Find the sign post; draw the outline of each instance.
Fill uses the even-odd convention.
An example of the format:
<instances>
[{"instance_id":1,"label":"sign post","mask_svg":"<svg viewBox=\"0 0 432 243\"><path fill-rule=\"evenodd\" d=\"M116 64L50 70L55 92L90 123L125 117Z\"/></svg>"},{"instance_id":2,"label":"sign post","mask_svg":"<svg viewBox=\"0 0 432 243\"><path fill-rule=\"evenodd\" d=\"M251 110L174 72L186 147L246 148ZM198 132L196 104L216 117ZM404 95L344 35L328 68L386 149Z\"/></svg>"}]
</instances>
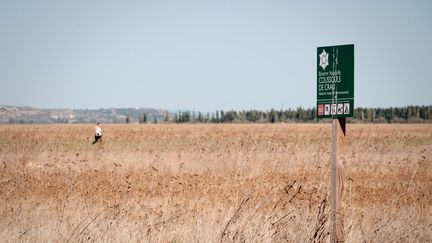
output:
<instances>
[{"instance_id":1,"label":"sign post","mask_svg":"<svg viewBox=\"0 0 432 243\"><path fill-rule=\"evenodd\" d=\"M354 45L343 45L339 46L317 47L317 118L332 118L332 153L331 176L331 202L332 206L331 217L331 242L343 242L345 238L344 235L344 217L341 206L344 180L344 163L345 157L344 152L345 148L346 128L346 117L353 117L354 103Z\"/></svg>"}]
</instances>

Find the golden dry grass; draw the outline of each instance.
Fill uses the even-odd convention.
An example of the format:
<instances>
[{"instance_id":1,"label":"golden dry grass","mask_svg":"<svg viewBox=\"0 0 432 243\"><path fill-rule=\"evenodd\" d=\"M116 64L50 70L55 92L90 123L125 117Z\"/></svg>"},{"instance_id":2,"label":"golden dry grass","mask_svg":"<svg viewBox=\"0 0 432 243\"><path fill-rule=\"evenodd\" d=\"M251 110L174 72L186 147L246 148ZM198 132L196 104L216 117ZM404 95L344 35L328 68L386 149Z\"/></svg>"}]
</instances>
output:
<instances>
[{"instance_id":1,"label":"golden dry grass","mask_svg":"<svg viewBox=\"0 0 432 243\"><path fill-rule=\"evenodd\" d=\"M48 242L106 241L125 242L137 241L150 242L286 242L329 241L329 195L331 147L331 124L268 125L236 125L106 125L103 144L90 145L93 138L93 125L0 126L0 242ZM345 231L347 242L432 242L432 125L348 125L345 195L343 201L345 220Z\"/></svg>"}]
</instances>

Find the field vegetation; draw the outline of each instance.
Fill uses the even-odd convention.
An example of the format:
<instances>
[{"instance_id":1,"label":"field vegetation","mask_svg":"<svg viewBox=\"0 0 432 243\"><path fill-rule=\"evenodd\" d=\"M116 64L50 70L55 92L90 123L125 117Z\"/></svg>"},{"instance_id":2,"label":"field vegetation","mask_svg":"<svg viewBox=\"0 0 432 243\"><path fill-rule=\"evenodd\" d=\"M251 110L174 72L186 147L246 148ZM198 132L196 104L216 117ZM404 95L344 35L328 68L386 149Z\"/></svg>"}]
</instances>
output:
<instances>
[{"instance_id":1,"label":"field vegetation","mask_svg":"<svg viewBox=\"0 0 432 243\"><path fill-rule=\"evenodd\" d=\"M104 125L103 143L93 144L93 125L0 125L0 242L78 242L82 241L151 242L329 242L331 134L331 124L176 124L136 125ZM348 124L346 150L346 174L343 199L344 229L347 242L432 242L432 124Z\"/></svg>"}]
</instances>

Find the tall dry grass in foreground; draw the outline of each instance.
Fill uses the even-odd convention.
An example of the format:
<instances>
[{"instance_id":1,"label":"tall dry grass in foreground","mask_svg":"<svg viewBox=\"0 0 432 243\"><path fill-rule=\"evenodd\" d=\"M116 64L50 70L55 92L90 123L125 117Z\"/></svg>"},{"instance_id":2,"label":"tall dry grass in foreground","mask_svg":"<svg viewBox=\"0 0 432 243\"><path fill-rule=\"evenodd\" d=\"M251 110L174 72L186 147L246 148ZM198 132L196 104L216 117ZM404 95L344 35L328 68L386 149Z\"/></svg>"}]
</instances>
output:
<instances>
[{"instance_id":1,"label":"tall dry grass in foreground","mask_svg":"<svg viewBox=\"0 0 432 243\"><path fill-rule=\"evenodd\" d=\"M0 242L48 242L106 241L125 242L137 241L150 242L278 242L283 241L296 242L329 241L329 195L331 147L331 125L268 125L106 125L103 144L89 145L93 139L93 125L0 126ZM432 125L349 125L348 128L345 194L343 200L345 219L346 242L432 242Z\"/></svg>"}]
</instances>

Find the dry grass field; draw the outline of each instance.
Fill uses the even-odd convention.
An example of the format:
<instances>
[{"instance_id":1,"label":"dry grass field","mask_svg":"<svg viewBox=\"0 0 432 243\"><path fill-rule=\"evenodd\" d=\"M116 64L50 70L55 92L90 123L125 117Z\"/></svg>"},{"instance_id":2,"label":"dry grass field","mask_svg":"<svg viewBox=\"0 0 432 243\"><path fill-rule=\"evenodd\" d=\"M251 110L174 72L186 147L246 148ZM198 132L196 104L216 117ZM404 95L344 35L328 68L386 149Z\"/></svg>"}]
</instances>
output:
<instances>
[{"instance_id":1,"label":"dry grass field","mask_svg":"<svg viewBox=\"0 0 432 243\"><path fill-rule=\"evenodd\" d=\"M150 242L329 242L331 134L331 124L165 125L104 125L104 142L92 145L94 125L0 125L0 242L79 242L83 241ZM432 125L363 125L347 124L346 177L343 199L344 227L347 242L432 242Z\"/></svg>"}]
</instances>

